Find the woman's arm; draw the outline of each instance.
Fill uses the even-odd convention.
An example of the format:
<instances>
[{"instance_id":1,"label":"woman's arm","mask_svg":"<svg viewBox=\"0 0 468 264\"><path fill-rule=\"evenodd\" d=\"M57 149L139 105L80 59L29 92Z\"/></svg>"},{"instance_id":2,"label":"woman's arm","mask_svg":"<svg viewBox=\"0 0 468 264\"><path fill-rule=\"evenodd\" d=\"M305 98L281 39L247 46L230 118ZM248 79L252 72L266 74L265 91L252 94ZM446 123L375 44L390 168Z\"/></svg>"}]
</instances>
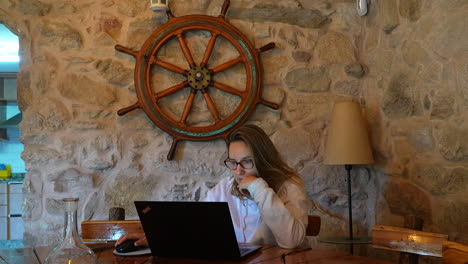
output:
<instances>
[{"instance_id":1,"label":"woman's arm","mask_svg":"<svg viewBox=\"0 0 468 264\"><path fill-rule=\"evenodd\" d=\"M280 195L276 194L263 179L259 178L249 184L246 188L258 206L260 212L263 220L272 232L279 246L285 248L293 248L299 246L304 240L306 235L305 233L307 225L308 204L306 194L304 188L289 181L285 182Z\"/></svg>"}]
</instances>

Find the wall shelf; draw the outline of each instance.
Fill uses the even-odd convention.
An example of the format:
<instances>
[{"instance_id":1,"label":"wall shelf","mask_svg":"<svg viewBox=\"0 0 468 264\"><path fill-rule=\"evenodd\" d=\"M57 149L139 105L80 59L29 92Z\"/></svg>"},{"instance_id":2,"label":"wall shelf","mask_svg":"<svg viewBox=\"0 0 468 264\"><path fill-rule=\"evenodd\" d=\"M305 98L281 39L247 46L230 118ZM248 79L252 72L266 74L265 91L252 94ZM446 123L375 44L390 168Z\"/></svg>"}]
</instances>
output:
<instances>
[{"instance_id":1,"label":"wall shelf","mask_svg":"<svg viewBox=\"0 0 468 264\"><path fill-rule=\"evenodd\" d=\"M17 77L17 72L0 72L0 78L7 78L16 79Z\"/></svg>"},{"instance_id":2,"label":"wall shelf","mask_svg":"<svg viewBox=\"0 0 468 264\"><path fill-rule=\"evenodd\" d=\"M22 119L22 114L17 112L17 101L16 82L17 72L0 72L0 140L4 140L8 139L8 132L7 128L17 128L19 123Z\"/></svg>"}]
</instances>

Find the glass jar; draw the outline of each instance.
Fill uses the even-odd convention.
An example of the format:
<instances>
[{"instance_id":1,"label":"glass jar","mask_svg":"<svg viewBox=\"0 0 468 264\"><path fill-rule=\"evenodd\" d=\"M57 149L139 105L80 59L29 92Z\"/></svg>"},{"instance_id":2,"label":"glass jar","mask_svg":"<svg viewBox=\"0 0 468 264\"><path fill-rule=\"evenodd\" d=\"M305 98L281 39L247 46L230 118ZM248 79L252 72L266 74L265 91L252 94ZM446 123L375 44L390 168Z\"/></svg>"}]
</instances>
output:
<instances>
[{"instance_id":1,"label":"glass jar","mask_svg":"<svg viewBox=\"0 0 468 264\"><path fill-rule=\"evenodd\" d=\"M65 198L63 200L65 204L65 219L64 238L48 255L45 260L45 264L97 264L97 257L91 249L85 245L78 233L77 222L77 218L78 198Z\"/></svg>"}]
</instances>

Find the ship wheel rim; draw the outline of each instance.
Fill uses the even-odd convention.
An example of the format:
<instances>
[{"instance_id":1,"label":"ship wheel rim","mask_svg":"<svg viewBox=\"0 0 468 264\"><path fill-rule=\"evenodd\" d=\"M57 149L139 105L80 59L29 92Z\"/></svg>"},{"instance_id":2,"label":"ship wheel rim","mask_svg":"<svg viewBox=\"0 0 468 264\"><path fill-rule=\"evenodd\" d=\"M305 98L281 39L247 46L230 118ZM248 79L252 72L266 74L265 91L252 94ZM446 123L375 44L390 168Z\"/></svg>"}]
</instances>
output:
<instances>
[{"instance_id":1,"label":"ship wheel rim","mask_svg":"<svg viewBox=\"0 0 468 264\"><path fill-rule=\"evenodd\" d=\"M200 15L194 15L175 18L173 18L150 36L145 43L137 58L135 76L135 82L137 94L141 103L141 107L147 115L158 127L177 138L192 140L209 140L215 138L224 136L244 122L259 102L260 98L261 78L261 65L258 58L258 52L238 29L220 17L215 17ZM164 112L155 101L154 94L151 84L151 69L153 65L151 59L167 42L179 33L184 33L193 30L203 30L208 31L212 34L217 34L225 38L238 52L242 59L241 63L245 69L246 81L246 85L243 95L239 96L241 100L236 109L220 122L215 121L214 125L204 126L198 127L182 126L175 121ZM209 89L218 89L211 85Z\"/></svg>"}]
</instances>

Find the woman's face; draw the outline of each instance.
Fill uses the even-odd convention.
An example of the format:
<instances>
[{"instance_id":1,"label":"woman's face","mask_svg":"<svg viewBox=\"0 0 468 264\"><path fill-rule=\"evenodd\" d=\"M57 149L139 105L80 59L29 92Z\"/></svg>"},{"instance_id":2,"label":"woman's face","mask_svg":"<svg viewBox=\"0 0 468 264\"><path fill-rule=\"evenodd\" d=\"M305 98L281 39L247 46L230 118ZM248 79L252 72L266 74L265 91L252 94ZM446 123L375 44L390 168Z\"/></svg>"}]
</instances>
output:
<instances>
[{"instance_id":1,"label":"woman's face","mask_svg":"<svg viewBox=\"0 0 468 264\"><path fill-rule=\"evenodd\" d=\"M250 148L242 141L233 141L229 146L229 159L237 162L241 162L246 167L250 167L249 164L253 164L252 168L248 169L242 167L241 164L237 164L237 166L235 169L231 169L231 173L232 173L237 183L240 183L245 175L250 175L258 177L258 172L255 166L253 157Z\"/></svg>"}]
</instances>

